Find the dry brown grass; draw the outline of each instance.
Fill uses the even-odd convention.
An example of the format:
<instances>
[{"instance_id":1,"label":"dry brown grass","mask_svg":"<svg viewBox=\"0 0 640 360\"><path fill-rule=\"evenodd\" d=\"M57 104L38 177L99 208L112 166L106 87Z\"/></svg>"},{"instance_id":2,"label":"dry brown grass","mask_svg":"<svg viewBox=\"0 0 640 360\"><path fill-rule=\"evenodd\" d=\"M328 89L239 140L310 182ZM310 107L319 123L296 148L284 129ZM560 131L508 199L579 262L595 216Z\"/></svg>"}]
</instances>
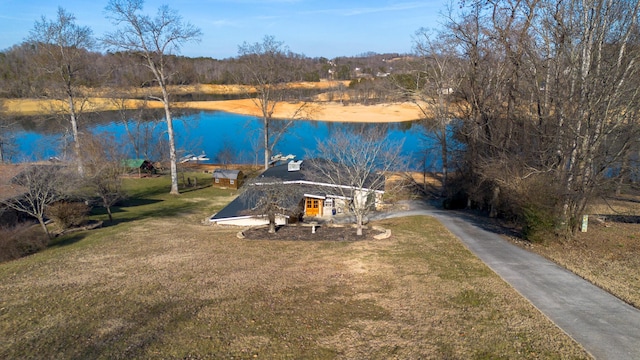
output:
<instances>
[{"instance_id":1,"label":"dry brown grass","mask_svg":"<svg viewBox=\"0 0 640 360\"><path fill-rule=\"evenodd\" d=\"M545 256L636 307L640 308L640 196L628 195L614 199L601 200L592 205L588 210L590 214L588 229L586 233L578 233L574 239L560 239L533 246L533 250Z\"/></svg>"},{"instance_id":2,"label":"dry brown grass","mask_svg":"<svg viewBox=\"0 0 640 360\"><path fill-rule=\"evenodd\" d=\"M0 266L0 358L226 358L401 359L588 358L587 353L477 259L434 219L422 217L388 220L378 224L393 231L391 239L350 242L338 241L237 240L237 229L204 226L198 221L206 215L190 205L211 208L209 188L184 195L178 199L162 195L150 196L158 202L139 203L136 210L142 214L150 213L142 208L153 206L153 213L162 214L165 202L173 207L186 200L185 214L146 217L91 232L68 235L45 252Z\"/></svg>"}]
</instances>

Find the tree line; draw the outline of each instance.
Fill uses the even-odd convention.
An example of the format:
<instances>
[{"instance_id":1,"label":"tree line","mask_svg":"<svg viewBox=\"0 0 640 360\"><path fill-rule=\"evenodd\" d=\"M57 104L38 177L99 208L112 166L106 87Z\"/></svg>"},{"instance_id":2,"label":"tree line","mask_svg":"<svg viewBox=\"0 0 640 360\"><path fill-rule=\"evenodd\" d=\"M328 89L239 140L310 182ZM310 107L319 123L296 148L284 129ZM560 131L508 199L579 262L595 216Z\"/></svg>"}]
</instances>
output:
<instances>
[{"instance_id":1,"label":"tree line","mask_svg":"<svg viewBox=\"0 0 640 360\"><path fill-rule=\"evenodd\" d=\"M577 230L587 206L593 199L618 193L638 180L639 131L638 114L639 62L640 58L639 1L581 0L501 0L497 1L460 1L460 8L448 14L445 29L435 32L423 29L416 33L415 51L417 55L410 71L396 79L397 88L405 95L423 106L426 124L441 142L444 175L448 174L447 164L455 171L455 177L448 181L448 205L453 206L474 206L487 209L492 216L502 216L519 221L531 238L547 233L570 233ZM451 153L448 139L455 139L464 146Z\"/></svg>"}]
</instances>

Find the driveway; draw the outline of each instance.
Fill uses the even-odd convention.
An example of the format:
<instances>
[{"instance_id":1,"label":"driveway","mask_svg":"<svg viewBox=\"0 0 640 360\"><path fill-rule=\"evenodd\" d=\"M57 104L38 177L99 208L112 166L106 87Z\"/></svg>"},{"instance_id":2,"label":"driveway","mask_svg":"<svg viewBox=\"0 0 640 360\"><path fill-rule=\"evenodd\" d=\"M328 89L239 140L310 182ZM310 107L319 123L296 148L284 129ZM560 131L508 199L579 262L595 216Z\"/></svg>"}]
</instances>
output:
<instances>
[{"instance_id":1,"label":"driveway","mask_svg":"<svg viewBox=\"0 0 640 360\"><path fill-rule=\"evenodd\" d=\"M413 202L407 211L403 211L380 214L372 219L418 215L428 215L436 218L466 245L471 251L560 328L579 343L596 359L640 359L640 311L543 257L512 244L493 232L483 229L484 225L461 212L439 210L426 205Z\"/></svg>"}]
</instances>

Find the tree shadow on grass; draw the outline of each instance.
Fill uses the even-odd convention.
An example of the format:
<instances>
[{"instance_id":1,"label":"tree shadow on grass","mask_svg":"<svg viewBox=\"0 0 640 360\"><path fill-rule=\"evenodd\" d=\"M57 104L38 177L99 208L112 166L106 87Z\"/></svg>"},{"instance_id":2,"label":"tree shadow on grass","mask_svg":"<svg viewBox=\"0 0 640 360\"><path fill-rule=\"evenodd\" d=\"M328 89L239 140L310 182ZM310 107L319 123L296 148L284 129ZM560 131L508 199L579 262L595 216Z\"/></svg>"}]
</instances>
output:
<instances>
[{"instance_id":1,"label":"tree shadow on grass","mask_svg":"<svg viewBox=\"0 0 640 360\"><path fill-rule=\"evenodd\" d=\"M192 213L198 207L197 203L187 201L181 202L174 202L165 200L147 199L139 199L130 199L118 206L111 207L111 211L113 216L113 221L109 221L106 209L102 207L97 207L92 210L92 215L104 221L103 227L109 227L129 222L150 218L159 218L174 217L179 215ZM168 205L163 205L164 202Z\"/></svg>"},{"instance_id":2,"label":"tree shadow on grass","mask_svg":"<svg viewBox=\"0 0 640 360\"><path fill-rule=\"evenodd\" d=\"M619 223L634 224L640 224L640 216L632 215L599 215L598 217L602 218L606 221Z\"/></svg>"},{"instance_id":3,"label":"tree shadow on grass","mask_svg":"<svg viewBox=\"0 0 640 360\"><path fill-rule=\"evenodd\" d=\"M68 246L76 243L81 241L86 238L88 232L84 231L83 232L79 232L71 234L61 236L52 240L47 247L50 248L56 248Z\"/></svg>"},{"instance_id":4,"label":"tree shadow on grass","mask_svg":"<svg viewBox=\"0 0 640 360\"><path fill-rule=\"evenodd\" d=\"M513 238L522 238L522 231L514 225L509 223L506 221L501 219L488 217L488 213L477 210L447 210L458 215L458 217L484 230L495 234L507 236Z\"/></svg>"}]
</instances>

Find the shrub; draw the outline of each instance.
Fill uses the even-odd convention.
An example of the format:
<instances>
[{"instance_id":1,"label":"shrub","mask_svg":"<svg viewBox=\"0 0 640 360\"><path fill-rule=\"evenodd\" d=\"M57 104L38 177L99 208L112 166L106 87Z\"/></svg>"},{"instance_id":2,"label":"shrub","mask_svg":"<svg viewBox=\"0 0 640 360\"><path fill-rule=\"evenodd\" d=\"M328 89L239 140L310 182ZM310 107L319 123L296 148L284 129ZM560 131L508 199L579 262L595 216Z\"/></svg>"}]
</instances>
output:
<instances>
[{"instance_id":1,"label":"shrub","mask_svg":"<svg viewBox=\"0 0 640 360\"><path fill-rule=\"evenodd\" d=\"M537 207L533 205L529 205L523 209L523 237L528 240L535 243L541 243L550 237L555 237L556 219L553 213L547 210Z\"/></svg>"},{"instance_id":2,"label":"shrub","mask_svg":"<svg viewBox=\"0 0 640 360\"><path fill-rule=\"evenodd\" d=\"M48 238L39 228L31 223L21 223L14 226L0 228L0 262L3 262L23 257L37 252L45 248L48 243Z\"/></svg>"},{"instance_id":3,"label":"shrub","mask_svg":"<svg viewBox=\"0 0 640 360\"><path fill-rule=\"evenodd\" d=\"M47 209L46 215L56 223L61 230L65 230L77 226L82 225L85 221L90 209L88 206L83 203L77 202L59 202L49 206Z\"/></svg>"},{"instance_id":4,"label":"shrub","mask_svg":"<svg viewBox=\"0 0 640 360\"><path fill-rule=\"evenodd\" d=\"M451 210L463 209L467 207L468 201L468 195L463 191L461 190L454 193L448 195L443 201L443 205L444 209Z\"/></svg>"}]
</instances>

